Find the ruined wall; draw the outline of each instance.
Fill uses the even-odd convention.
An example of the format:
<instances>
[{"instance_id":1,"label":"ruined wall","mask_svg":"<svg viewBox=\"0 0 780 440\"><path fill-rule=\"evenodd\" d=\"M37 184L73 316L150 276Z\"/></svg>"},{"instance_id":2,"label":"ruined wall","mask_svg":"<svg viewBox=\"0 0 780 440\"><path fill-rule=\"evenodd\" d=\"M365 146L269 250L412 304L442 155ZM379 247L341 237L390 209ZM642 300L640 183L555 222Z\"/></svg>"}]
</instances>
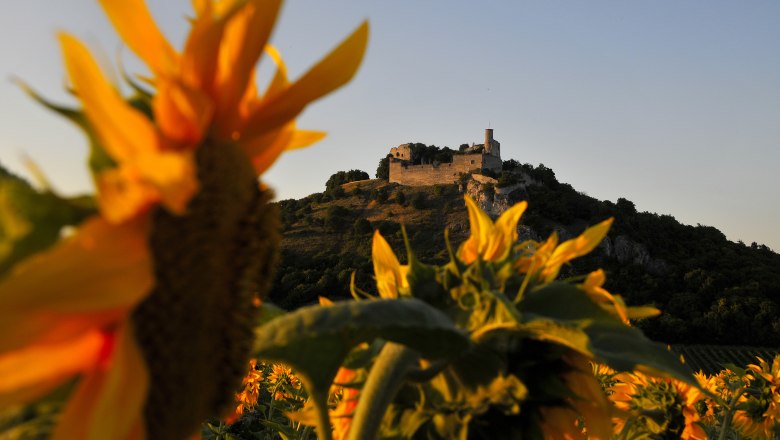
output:
<instances>
[{"instance_id":1,"label":"ruined wall","mask_svg":"<svg viewBox=\"0 0 780 440\"><path fill-rule=\"evenodd\" d=\"M500 172L502 170L502 166L503 162L500 157L497 157L493 155L485 155L483 164L482 168L490 169L496 172Z\"/></svg>"},{"instance_id":2,"label":"ruined wall","mask_svg":"<svg viewBox=\"0 0 780 440\"><path fill-rule=\"evenodd\" d=\"M411 149L409 144L402 144L397 147L392 147L390 150L390 154L395 158L401 160L411 160Z\"/></svg>"},{"instance_id":3,"label":"ruined wall","mask_svg":"<svg viewBox=\"0 0 780 440\"><path fill-rule=\"evenodd\" d=\"M405 165L401 162L397 161L391 161L389 165L389 182L412 186L422 186L447 183L455 183L458 179L460 174L482 169L483 165L483 158L490 157L482 154L472 154L470 155L454 155L452 163L413 165Z\"/></svg>"}]
</instances>

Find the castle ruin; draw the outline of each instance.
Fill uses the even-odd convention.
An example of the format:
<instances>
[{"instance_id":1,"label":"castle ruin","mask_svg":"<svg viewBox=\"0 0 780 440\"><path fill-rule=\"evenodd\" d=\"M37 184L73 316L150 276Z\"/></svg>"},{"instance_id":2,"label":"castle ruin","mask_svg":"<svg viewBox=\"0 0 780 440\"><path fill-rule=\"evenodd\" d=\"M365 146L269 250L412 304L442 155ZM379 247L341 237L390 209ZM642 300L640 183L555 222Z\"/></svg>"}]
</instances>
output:
<instances>
[{"instance_id":1,"label":"castle ruin","mask_svg":"<svg viewBox=\"0 0 780 440\"><path fill-rule=\"evenodd\" d=\"M428 164L412 165L413 161L410 144L403 144L390 149L391 158L389 164L389 182L410 186L422 186L438 184L449 184L457 182L461 174L488 170L498 173L502 170L502 162L500 154L500 143L493 138L493 129L485 129L485 144L474 144L462 152L453 154L452 163L443 163L435 162Z\"/></svg>"}]
</instances>

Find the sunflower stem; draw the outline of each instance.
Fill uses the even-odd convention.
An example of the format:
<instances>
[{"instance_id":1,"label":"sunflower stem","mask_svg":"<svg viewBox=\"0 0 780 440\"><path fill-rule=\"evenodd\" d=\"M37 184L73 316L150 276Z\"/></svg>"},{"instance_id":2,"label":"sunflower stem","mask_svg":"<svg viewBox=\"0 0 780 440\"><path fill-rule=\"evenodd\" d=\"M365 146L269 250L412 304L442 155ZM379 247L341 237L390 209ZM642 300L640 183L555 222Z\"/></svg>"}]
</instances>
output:
<instances>
[{"instance_id":1,"label":"sunflower stem","mask_svg":"<svg viewBox=\"0 0 780 440\"><path fill-rule=\"evenodd\" d=\"M382 419L389 405L404 381L409 370L419 358L419 354L414 350L399 344L388 342L384 346L372 368L362 390L352 423L348 440L370 440L375 439Z\"/></svg>"},{"instance_id":2,"label":"sunflower stem","mask_svg":"<svg viewBox=\"0 0 780 440\"><path fill-rule=\"evenodd\" d=\"M314 403L317 416L316 428L317 438L324 440L332 440L332 430L329 417L327 398L328 398L327 391L323 392L312 392L312 398Z\"/></svg>"},{"instance_id":3,"label":"sunflower stem","mask_svg":"<svg viewBox=\"0 0 780 440\"><path fill-rule=\"evenodd\" d=\"M744 388L736 392L733 397L729 403L726 413L725 413L718 440L723 440L727 439L728 433L731 429L732 420L735 412L734 408L740 398L744 392Z\"/></svg>"}]
</instances>

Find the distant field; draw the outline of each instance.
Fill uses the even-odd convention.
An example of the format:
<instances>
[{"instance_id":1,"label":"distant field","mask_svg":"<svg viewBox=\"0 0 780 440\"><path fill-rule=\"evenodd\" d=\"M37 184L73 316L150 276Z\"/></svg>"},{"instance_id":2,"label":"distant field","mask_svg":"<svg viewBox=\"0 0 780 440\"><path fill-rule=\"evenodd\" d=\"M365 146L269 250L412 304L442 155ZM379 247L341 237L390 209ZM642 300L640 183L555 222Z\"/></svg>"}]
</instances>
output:
<instances>
[{"instance_id":1,"label":"distant field","mask_svg":"<svg viewBox=\"0 0 780 440\"><path fill-rule=\"evenodd\" d=\"M737 346L699 345L671 345L673 351L683 356L686 364L690 366L695 372L702 371L707 374L712 374L724 369L723 364L733 364L740 367L744 367L750 364L757 364L756 356L760 357L768 362L780 353L780 348L769 348L759 347Z\"/></svg>"}]
</instances>

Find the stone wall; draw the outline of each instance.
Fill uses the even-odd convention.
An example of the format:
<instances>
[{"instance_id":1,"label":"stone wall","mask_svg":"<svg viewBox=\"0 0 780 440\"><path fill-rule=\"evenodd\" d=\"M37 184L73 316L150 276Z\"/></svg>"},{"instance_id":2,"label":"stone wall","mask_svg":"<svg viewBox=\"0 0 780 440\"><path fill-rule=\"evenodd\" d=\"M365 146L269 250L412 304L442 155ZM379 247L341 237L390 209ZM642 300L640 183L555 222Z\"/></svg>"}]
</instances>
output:
<instances>
[{"instance_id":1,"label":"stone wall","mask_svg":"<svg viewBox=\"0 0 780 440\"><path fill-rule=\"evenodd\" d=\"M485 155L482 167L484 169L490 169L498 173L500 173L502 169L503 162L500 157L497 157L493 155Z\"/></svg>"},{"instance_id":2,"label":"stone wall","mask_svg":"<svg viewBox=\"0 0 780 440\"><path fill-rule=\"evenodd\" d=\"M452 163L414 165L406 165L399 161L391 161L389 165L390 182L411 186L423 186L457 182L461 173L468 173L473 171L482 169L483 165L483 159L490 156L480 154L471 154L467 155L454 155Z\"/></svg>"},{"instance_id":3,"label":"stone wall","mask_svg":"<svg viewBox=\"0 0 780 440\"><path fill-rule=\"evenodd\" d=\"M412 159L411 156L411 148L409 144L402 144L397 147L391 148L390 153L392 157L400 160L404 160L408 161Z\"/></svg>"}]
</instances>

